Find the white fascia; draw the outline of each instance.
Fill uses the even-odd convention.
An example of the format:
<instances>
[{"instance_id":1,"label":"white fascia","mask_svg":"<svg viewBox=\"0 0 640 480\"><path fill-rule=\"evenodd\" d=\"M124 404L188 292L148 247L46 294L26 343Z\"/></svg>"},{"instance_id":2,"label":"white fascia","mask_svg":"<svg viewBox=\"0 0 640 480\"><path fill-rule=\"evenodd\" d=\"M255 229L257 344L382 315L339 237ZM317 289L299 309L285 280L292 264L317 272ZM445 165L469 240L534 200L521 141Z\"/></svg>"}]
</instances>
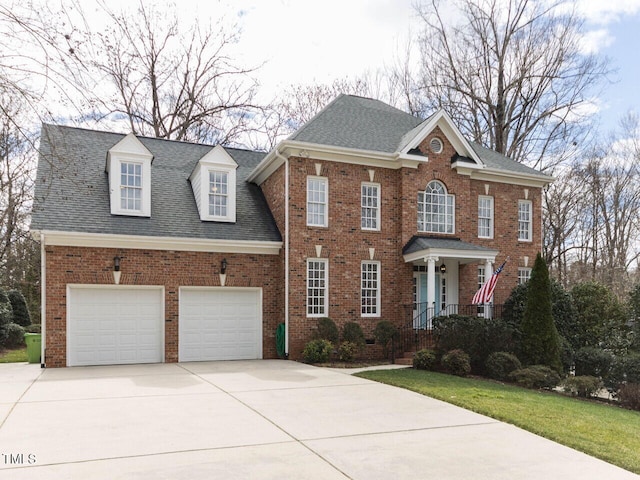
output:
<instances>
[{"instance_id":1,"label":"white fascia","mask_svg":"<svg viewBox=\"0 0 640 480\"><path fill-rule=\"evenodd\" d=\"M430 248L411 253L403 256L405 263L411 263L425 258L431 256L442 258L454 258L460 260L461 263L479 260L485 261L488 259L495 263L495 258L500 252L496 250L484 250L482 251L470 250L448 249L436 248Z\"/></svg>"},{"instance_id":2,"label":"white fascia","mask_svg":"<svg viewBox=\"0 0 640 480\"><path fill-rule=\"evenodd\" d=\"M398 152L390 153L334 146L288 140L284 140L262 160L249 177L248 181L253 182L259 185L263 182L284 163L283 157L291 157L312 158L316 160L321 160L393 169L398 169L404 167L415 168L426 160L422 157L408 156L414 158L400 158ZM274 154L278 151L279 155Z\"/></svg>"},{"instance_id":3,"label":"white fascia","mask_svg":"<svg viewBox=\"0 0 640 480\"><path fill-rule=\"evenodd\" d=\"M52 231L32 231L33 238L42 238L46 245L59 246L71 246L82 247L163 250L250 254L278 255L282 246L282 241L258 241L236 240L159 237L112 234L103 234L76 232Z\"/></svg>"}]
</instances>

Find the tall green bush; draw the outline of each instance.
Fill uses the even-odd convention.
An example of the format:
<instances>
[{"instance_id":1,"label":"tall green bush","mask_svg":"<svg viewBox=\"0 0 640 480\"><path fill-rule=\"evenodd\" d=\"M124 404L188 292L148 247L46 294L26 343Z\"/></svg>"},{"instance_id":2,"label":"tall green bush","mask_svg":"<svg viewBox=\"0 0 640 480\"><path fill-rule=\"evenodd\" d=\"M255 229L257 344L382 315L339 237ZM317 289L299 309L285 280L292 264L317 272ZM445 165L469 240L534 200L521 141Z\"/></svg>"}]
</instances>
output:
<instances>
[{"instance_id":1,"label":"tall green bush","mask_svg":"<svg viewBox=\"0 0 640 480\"><path fill-rule=\"evenodd\" d=\"M326 340L330 342L334 345L338 345L339 341L339 331L337 326L333 320L327 317L323 317L318 319L317 329L315 335L315 339Z\"/></svg>"},{"instance_id":2,"label":"tall green bush","mask_svg":"<svg viewBox=\"0 0 640 480\"><path fill-rule=\"evenodd\" d=\"M397 327L387 320L381 320L376 326L373 333L376 343L382 346L384 358L387 358L389 354L389 347L395 335L397 335L398 331Z\"/></svg>"},{"instance_id":3,"label":"tall green bush","mask_svg":"<svg viewBox=\"0 0 640 480\"><path fill-rule=\"evenodd\" d=\"M12 306L13 312L13 323L17 324L23 327L25 327L31 324L31 319L29 311L27 306L26 301L22 293L18 290L10 290L7 294L9 300Z\"/></svg>"},{"instance_id":4,"label":"tall green bush","mask_svg":"<svg viewBox=\"0 0 640 480\"><path fill-rule=\"evenodd\" d=\"M522 338L521 339L520 358L525 365L546 365L561 373L562 365L560 357L560 341L553 317L551 297L551 287L547 265L542 256L538 253L533 267L527 291L527 299L521 327Z\"/></svg>"},{"instance_id":5,"label":"tall green bush","mask_svg":"<svg viewBox=\"0 0 640 480\"><path fill-rule=\"evenodd\" d=\"M13 309L10 301L5 291L0 288L0 329L7 325L13 321Z\"/></svg>"},{"instance_id":6,"label":"tall green bush","mask_svg":"<svg viewBox=\"0 0 640 480\"><path fill-rule=\"evenodd\" d=\"M573 287L571 294L576 310L576 332L578 347L593 347L610 348L615 347L618 339L625 336L628 329L626 324L628 316L624 306L610 290L605 286L596 282L583 282Z\"/></svg>"},{"instance_id":7,"label":"tall green bush","mask_svg":"<svg viewBox=\"0 0 640 480\"><path fill-rule=\"evenodd\" d=\"M361 326L356 322L347 322L343 325L342 334L342 342L350 342L356 345L360 348L364 347L365 343L365 338L364 333Z\"/></svg>"}]
</instances>

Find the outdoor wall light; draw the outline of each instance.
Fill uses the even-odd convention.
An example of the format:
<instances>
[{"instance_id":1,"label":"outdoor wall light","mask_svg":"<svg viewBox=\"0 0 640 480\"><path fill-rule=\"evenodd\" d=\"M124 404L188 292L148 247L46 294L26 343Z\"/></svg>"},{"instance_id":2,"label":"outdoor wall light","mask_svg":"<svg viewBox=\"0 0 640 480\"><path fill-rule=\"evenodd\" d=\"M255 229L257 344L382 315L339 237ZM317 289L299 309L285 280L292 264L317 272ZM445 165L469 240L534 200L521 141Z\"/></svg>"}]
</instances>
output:
<instances>
[{"instance_id":1,"label":"outdoor wall light","mask_svg":"<svg viewBox=\"0 0 640 480\"><path fill-rule=\"evenodd\" d=\"M117 257L114 257L114 269L113 273L114 279L114 283L119 286L121 276L120 265L121 259L119 256L115 256Z\"/></svg>"},{"instance_id":2,"label":"outdoor wall light","mask_svg":"<svg viewBox=\"0 0 640 480\"><path fill-rule=\"evenodd\" d=\"M445 274L446 272L446 266L443 262L439 268L441 274Z\"/></svg>"},{"instance_id":3,"label":"outdoor wall light","mask_svg":"<svg viewBox=\"0 0 640 480\"><path fill-rule=\"evenodd\" d=\"M222 260L221 263L220 273L224 275L225 274L226 274L227 265L227 261L226 258Z\"/></svg>"}]
</instances>

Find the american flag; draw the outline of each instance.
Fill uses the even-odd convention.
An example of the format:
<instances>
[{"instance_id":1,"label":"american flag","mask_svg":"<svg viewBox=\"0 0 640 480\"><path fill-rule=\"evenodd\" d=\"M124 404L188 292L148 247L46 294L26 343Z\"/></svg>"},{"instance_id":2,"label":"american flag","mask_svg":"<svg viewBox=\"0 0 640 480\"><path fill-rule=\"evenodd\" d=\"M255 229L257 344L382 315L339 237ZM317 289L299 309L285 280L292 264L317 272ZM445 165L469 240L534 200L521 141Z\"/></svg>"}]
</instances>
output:
<instances>
[{"instance_id":1,"label":"american flag","mask_svg":"<svg viewBox=\"0 0 640 480\"><path fill-rule=\"evenodd\" d=\"M492 276L487 280L475 294L472 300L472 304L476 305L489 303L493 295L499 276L507 262L507 258L500 267L496 269Z\"/></svg>"}]
</instances>

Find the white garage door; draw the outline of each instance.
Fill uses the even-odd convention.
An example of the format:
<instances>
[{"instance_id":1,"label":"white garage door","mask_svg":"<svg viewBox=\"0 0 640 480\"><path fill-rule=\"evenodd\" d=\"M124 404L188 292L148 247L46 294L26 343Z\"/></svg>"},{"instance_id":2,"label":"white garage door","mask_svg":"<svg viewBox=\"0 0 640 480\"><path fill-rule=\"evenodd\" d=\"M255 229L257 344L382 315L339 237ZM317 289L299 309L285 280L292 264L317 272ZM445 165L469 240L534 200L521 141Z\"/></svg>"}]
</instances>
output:
<instances>
[{"instance_id":1,"label":"white garage door","mask_svg":"<svg viewBox=\"0 0 640 480\"><path fill-rule=\"evenodd\" d=\"M159 288L145 288L124 286L118 287L76 287L69 287L68 295L67 360L68 366L149 363L157 363L163 361L163 290Z\"/></svg>"},{"instance_id":2,"label":"white garage door","mask_svg":"<svg viewBox=\"0 0 640 480\"><path fill-rule=\"evenodd\" d=\"M258 359L262 358L262 321L261 290L245 288L195 288L185 287L180 289L179 336L179 361L186 361Z\"/></svg>"}]
</instances>

